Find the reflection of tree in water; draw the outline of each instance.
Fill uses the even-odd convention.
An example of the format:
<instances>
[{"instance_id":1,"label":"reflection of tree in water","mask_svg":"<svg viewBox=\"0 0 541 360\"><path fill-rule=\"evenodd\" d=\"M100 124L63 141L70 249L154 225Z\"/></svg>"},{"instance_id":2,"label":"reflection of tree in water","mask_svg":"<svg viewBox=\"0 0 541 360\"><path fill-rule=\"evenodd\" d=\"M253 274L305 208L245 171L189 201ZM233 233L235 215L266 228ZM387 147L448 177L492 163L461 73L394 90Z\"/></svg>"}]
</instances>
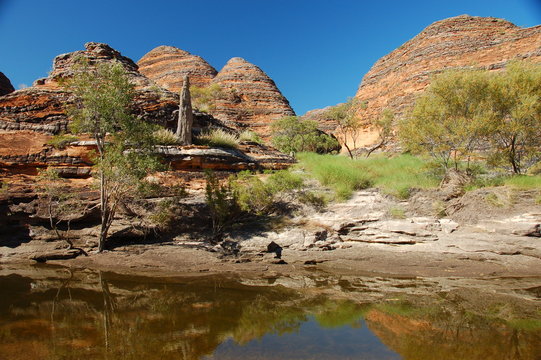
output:
<instances>
[{"instance_id":1,"label":"reflection of tree in water","mask_svg":"<svg viewBox=\"0 0 541 360\"><path fill-rule=\"evenodd\" d=\"M384 343L407 359L534 359L541 343L539 331L529 332L510 325L497 316L482 316L463 308L454 301L393 301L371 304L351 300L338 300L323 296L305 294L281 287L247 286L234 281L217 278L182 279L178 281L139 279L104 273L77 272L38 280L20 277L7 280L0 276L0 286L14 296L0 300L0 354L6 359L26 359L32 357L48 359L163 359L167 358L196 359L212 354L219 345L229 338L242 345L271 333L282 335L297 331L302 323L312 318L323 327L334 328L346 325L355 327L362 325L360 319L365 318L369 327Z\"/></svg>"},{"instance_id":2,"label":"reflection of tree in water","mask_svg":"<svg viewBox=\"0 0 541 360\"><path fill-rule=\"evenodd\" d=\"M485 301L486 308L482 315L462 306L468 301L455 299L451 302L435 302L427 306L406 301L399 301L395 303L376 304L366 316L366 321L370 329L391 349L400 354L405 360L414 359L434 360L445 359L481 359L485 360L498 359L511 359L516 360L537 359L541 351L541 334L540 327L541 323L537 323L537 331L528 331L524 329L520 329L513 325L513 321L505 320L504 314L495 314L488 305L489 301ZM510 312L505 315L510 316Z\"/></svg>"}]
</instances>

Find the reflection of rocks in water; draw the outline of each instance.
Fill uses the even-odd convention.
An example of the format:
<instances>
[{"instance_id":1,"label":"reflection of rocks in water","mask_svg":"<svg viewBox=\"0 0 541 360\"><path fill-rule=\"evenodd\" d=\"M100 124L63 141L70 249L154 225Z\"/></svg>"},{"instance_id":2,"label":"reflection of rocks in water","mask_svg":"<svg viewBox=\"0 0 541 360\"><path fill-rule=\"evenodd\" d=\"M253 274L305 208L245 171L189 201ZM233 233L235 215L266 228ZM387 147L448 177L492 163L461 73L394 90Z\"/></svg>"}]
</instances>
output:
<instances>
[{"instance_id":1,"label":"reflection of rocks in water","mask_svg":"<svg viewBox=\"0 0 541 360\"><path fill-rule=\"evenodd\" d=\"M535 301L524 300L512 294L493 294L487 301L481 284L467 290L451 289L450 280L397 279L372 277L338 277L322 274L304 277L277 277L270 279L235 280L222 277L204 277L173 279L161 278L141 278L111 274L40 267L17 270L0 269L0 284L7 295L0 300L0 353L3 359L52 358L92 358L199 359L211 354L227 340L233 355L242 358L243 346L270 334L285 335L299 333L309 319L323 329L358 328L366 321L370 330L380 338L383 343L406 359L472 358L495 359L504 354L512 359L533 359L540 350L540 331L525 331L525 325L535 326L536 322L522 323L513 320L536 313ZM517 289L516 284L507 283L507 287ZM524 289L534 288L530 283L525 283Z\"/></svg>"}]
</instances>

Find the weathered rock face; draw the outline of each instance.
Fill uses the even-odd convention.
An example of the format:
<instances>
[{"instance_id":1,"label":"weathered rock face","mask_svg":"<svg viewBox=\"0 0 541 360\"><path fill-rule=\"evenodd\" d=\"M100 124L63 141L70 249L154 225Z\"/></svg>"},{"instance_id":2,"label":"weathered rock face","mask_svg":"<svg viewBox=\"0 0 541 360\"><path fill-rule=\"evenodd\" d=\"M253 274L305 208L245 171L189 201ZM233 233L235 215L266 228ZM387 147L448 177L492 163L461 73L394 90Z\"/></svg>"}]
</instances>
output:
<instances>
[{"instance_id":1,"label":"weathered rock face","mask_svg":"<svg viewBox=\"0 0 541 360\"><path fill-rule=\"evenodd\" d=\"M182 86L184 76L189 76L191 84L200 87L207 86L216 75L217 71L202 58L180 49L170 46L159 46L146 54L138 61L139 71L144 75L153 80L162 87L174 92L179 92Z\"/></svg>"},{"instance_id":2,"label":"weathered rock face","mask_svg":"<svg viewBox=\"0 0 541 360\"><path fill-rule=\"evenodd\" d=\"M131 81L136 85L136 101L134 112L148 121L162 123L173 120L178 101L175 95L164 89L159 88L155 83L139 73L135 63L107 45L98 43L85 43L86 50L59 55L54 59L52 72L49 77L37 80L32 87L16 91L4 96L0 97L0 130L29 130L52 134L56 134L67 130L68 120L65 111L65 106L73 101L71 95L59 84L59 80L73 76L77 59L85 59L92 65L114 61L119 62L127 71Z\"/></svg>"},{"instance_id":3,"label":"weathered rock face","mask_svg":"<svg viewBox=\"0 0 541 360\"><path fill-rule=\"evenodd\" d=\"M188 75L191 84L201 87L211 84L218 84L224 91L223 96L218 100L215 108L210 111L212 115L235 126L237 121L242 126L246 126L266 138L270 133L269 125L272 121L282 117L295 115L287 100L281 93L274 82L261 69L241 58L232 58L219 73L202 58L174 47L166 46L160 46L147 53L138 63L140 72L168 90L177 92L181 89L184 76Z\"/></svg>"},{"instance_id":4,"label":"weathered rock face","mask_svg":"<svg viewBox=\"0 0 541 360\"><path fill-rule=\"evenodd\" d=\"M15 90L9 79L1 72L0 73L0 96L11 93L12 92Z\"/></svg>"},{"instance_id":5,"label":"weathered rock face","mask_svg":"<svg viewBox=\"0 0 541 360\"><path fill-rule=\"evenodd\" d=\"M271 78L258 67L241 58L236 57L229 60L213 81L229 92L230 96L225 99L219 100L215 109L211 111L214 116L224 120L240 122L266 138L270 133L270 123L274 120L287 116L295 115L287 100L281 93Z\"/></svg>"},{"instance_id":6,"label":"weathered rock face","mask_svg":"<svg viewBox=\"0 0 541 360\"><path fill-rule=\"evenodd\" d=\"M413 104L415 99L429 84L432 76L446 69L455 68L472 67L494 70L501 69L509 61L515 59L527 59L534 62L541 62L541 25L529 28L520 28L505 20L494 18L475 17L464 15L433 23L415 37L387 55L378 60L372 68L364 77L357 92L356 97L368 102L368 107L363 115L372 118L378 117L385 108L389 108L400 118Z\"/></svg>"}]
</instances>

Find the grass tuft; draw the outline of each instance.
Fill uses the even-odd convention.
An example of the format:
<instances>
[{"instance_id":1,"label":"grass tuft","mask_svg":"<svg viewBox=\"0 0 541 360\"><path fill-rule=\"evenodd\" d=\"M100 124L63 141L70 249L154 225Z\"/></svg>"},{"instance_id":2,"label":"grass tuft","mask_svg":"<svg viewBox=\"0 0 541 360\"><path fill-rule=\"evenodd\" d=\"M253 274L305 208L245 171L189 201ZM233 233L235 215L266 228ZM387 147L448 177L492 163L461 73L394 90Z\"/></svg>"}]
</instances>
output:
<instances>
[{"instance_id":1,"label":"grass tuft","mask_svg":"<svg viewBox=\"0 0 541 360\"><path fill-rule=\"evenodd\" d=\"M197 137L197 141L202 145L207 145L213 147L233 148L234 149L238 148L239 144L239 140L238 136L232 133L228 132L221 129L213 129Z\"/></svg>"}]
</instances>

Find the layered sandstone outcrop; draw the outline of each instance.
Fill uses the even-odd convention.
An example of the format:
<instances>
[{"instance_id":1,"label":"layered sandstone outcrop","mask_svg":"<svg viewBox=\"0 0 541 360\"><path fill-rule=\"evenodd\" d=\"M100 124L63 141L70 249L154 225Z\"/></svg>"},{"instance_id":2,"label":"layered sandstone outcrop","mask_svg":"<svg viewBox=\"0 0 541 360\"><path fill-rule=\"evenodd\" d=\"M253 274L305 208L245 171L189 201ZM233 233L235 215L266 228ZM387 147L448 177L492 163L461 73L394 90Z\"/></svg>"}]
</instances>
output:
<instances>
[{"instance_id":1,"label":"layered sandstone outcrop","mask_svg":"<svg viewBox=\"0 0 541 360\"><path fill-rule=\"evenodd\" d=\"M191 85L200 87L207 86L216 75L217 71L202 58L180 49L170 46L159 46L147 53L138 61L139 71L144 75L153 80L162 87L174 92L179 92L182 87L184 76L189 76Z\"/></svg>"},{"instance_id":2,"label":"layered sandstone outcrop","mask_svg":"<svg viewBox=\"0 0 541 360\"><path fill-rule=\"evenodd\" d=\"M15 90L9 79L1 72L0 73L0 96L11 93L12 92Z\"/></svg>"},{"instance_id":3,"label":"layered sandstone outcrop","mask_svg":"<svg viewBox=\"0 0 541 360\"><path fill-rule=\"evenodd\" d=\"M61 85L62 80L72 77L78 70L78 60L82 59L91 65L112 62L120 63L127 72L130 80L136 86L136 97L133 110L136 115L147 121L156 123L171 128L176 126L178 114L178 95L160 87L154 82L138 72L138 66L130 59L121 55L118 51L105 44L97 43L86 43L85 50L59 55L54 59L52 72L49 77L37 80L32 87L16 91L0 97L0 169L11 175L22 174L35 175L40 167L55 166L64 177L89 177L92 163L89 153L94 150L94 146L84 141L58 149L49 144L55 135L65 132L69 132L66 106L73 102L73 95ZM260 146L263 155L259 156L247 147L244 151L247 155L228 154L227 151L220 155L203 147L194 151L170 150L176 154L167 154L166 159L175 164L174 169L211 169L234 170L264 167L285 167L293 160L271 149L264 149ZM235 131L209 115L196 114L193 131L200 132L209 127L220 127L228 131Z\"/></svg>"},{"instance_id":4,"label":"layered sandstone outcrop","mask_svg":"<svg viewBox=\"0 0 541 360\"><path fill-rule=\"evenodd\" d=\"M91 42L84 45L86 50L59 55L54 59L52 72L49 77L37 80L31 87L15 91L0 98L0 130L12 131L17 130L28 130L52 134L56 134L67 131L68 119L66 115L65 107L72 102L72 95L60 85L61 80L72 77L77 68L76 63L79 59L84 59L91 65L114 61L120 63L127 71L131 81L136 85L136 103L134 107L134 112L146 120L158 123L162 123L174 120L174 112L178 106L178 100L173 93L157 87L155 83L139 73L136 64L130 59L123 56L117 51L105 44Z\"/></svg>"},{"instance_id":5,"label":"layered sandstone outcrop","mask_svg":"<svg viewBox=\"0 0 541 360\"><path fill-rule=\"evenodd\" d=\"M227 122L234 127L240 123L240 127L248 127L266 138L270 135L270 123L282 117L295 115L288 101L281 93L272 79L258 67L239 57L231 58L219 73L202 58L171 46L159 46L142 57L138 62L139 71L160 85L171 91L178 92L182 86L184 76L189 75L191 85L202 87L217 83L223 90L221 96L209 112L217 118Z\"/></svg>"},{"instance_id":6,"label":"layered sandstone outcrop","mask_svg":"<svg viewBox=\"0 0 541 360\"><path fill-rule=\"evenodd\" d=\"M480 68L492 70L502 69L509 61L516 59L525 59L535 62L541 62L541 25L524 29L502 19L462 15L433 23L412 39L389 54L379 59L364 77L355 96L367 102L368 108L362 114L368 118L377 118L385 108L389 108L400 118L410 109L418 95L424 91L429 84L432 77L446 69L467 68Z\"/></svg>"},{"instance_id":7,"label":"layered sandstone outcrop","mask_svg":"<svg viewBox=\"0 0 541 360\"><path fill-rule=\"evenodd\" d=\"M266 138L270 135L270 123L285 116L291 116L295 115L287 100L281 93L272 79L257 66L239 57L235 57L229 60L212 81L228 92L229 96L218 101L215 109L210 112L216 117L228 121L238 121Z\"/></svg>"}]
</instances>

